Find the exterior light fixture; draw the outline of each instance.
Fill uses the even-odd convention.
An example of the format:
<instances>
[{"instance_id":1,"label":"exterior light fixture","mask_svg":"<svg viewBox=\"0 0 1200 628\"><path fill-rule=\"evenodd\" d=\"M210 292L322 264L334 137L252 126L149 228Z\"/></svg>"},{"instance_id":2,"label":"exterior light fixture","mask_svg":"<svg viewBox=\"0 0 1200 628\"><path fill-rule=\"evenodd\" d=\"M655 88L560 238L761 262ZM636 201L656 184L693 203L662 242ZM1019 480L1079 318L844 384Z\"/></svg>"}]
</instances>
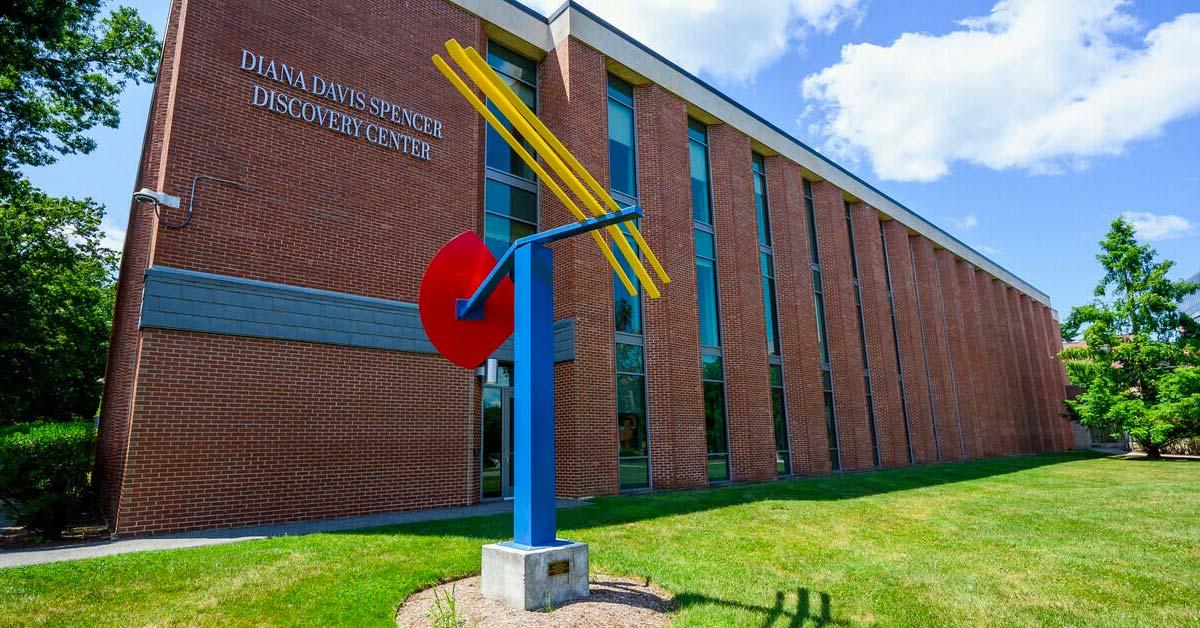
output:
<instances>
[{"instance_id":1,"label":"exterior light fixture","mask_svg":"<svg viewBox=\"0 0 1200 628\"><path fill-rule=\"evenodd\" d=\"M147 188L142 188L133 194L133 200L141 202L152 202L158 205L164 205L168 207L176 209L180 207L180 199L179 197L160 192L156 192Z\"/></svg>"},{"instance_id":2,"label":"exterior light fixture","mask_svg":"<svg viewBox=\"0 0 1200 628\"><path fill-rule=\"evenodd\" d=\"M494 358L488 358L485 364L485 384L490 385L494 385L497 383L498 373L498 360Z\"/></svg>"},{"instance_id":3,"label":"exterior light fixture","mask_svg":"<svg viewBox=\"0 0 1200 628\"><path fill-rule=\"evenodd\" d=\"M249 189L253 187L240 182L207 175L201 174L194 177L191 186L191 195L189 199L189 204L186 216L183 221L176 223L161 222L162 226L174 229L183 228L189 224L193 214L197 183L203 179L232 185L240 189ZM162 217L159 210L160 206L164 206L175 209L181 208L181 201L179 197L160 192L156 192L147 188L142 188L132 195L133 200L139 202L153 202L156 216L162 221Z\"/></svg>"},{"instance_id":4,"label":"exterior light fixture","mask_svg":"<svg viewBox=\"0 0 1200 628\"><path fill-rule=\"evenodd\" d=\"M484 385L496 385L498 377L498 359L492 358L488 358L486 361L475 369L475 375L483 379Z\"/></svg>"}]
</instances>

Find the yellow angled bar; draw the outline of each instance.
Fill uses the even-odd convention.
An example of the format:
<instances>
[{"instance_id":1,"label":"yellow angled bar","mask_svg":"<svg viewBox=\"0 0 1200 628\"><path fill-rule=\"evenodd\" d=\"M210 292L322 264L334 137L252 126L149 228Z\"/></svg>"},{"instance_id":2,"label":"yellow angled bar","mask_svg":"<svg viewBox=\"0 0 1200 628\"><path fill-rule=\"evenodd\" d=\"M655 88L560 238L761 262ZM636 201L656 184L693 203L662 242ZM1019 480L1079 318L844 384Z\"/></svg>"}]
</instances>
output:
<instances>
[{"instance_id":1,"label":"yellow angled bar","mask_svg":"<svg viewBox=\"0 0 1200 628\"><path fill-rule=\"evenodd\" d=\"M499 80L485 63L483 70L476 66L453 39L445 44L451 56L502 112L534 147L536 152L550 165L552 169L593 214L598 216L608 213L600 207L597 201L583 186L545 141L516 110L507 96L496 87ZM660 292L625 238L623 232L615 224L606 228L614 242L645 287L647 295L652 299L660 297Z\"/></svg>"},{"instance_id":2,"label":"yellow angled bar","mask_svg":"<svg viewBox=\"0 0 1200 628\"><path fill-rule=\"evenodd\" d=\"M571 168L613 212L618 211L620 207L599 183L526 105L501 80L496 84L526 121L534 128ZM661 264L642 236L636 225L632 223L627 223L628 231L645 255L664 285L671 282ZM464 51L476 66L488 68L487 63L474 48L468 48Z\"/></svg>"},{"instance_id":3,"label":"yellow angled bar","mask_svg":"<svg viewBox=\"0 0 1200 628\"><path fill-rule=\"evenodd\" d=\"M586 220L587 216L554 181L520 143L487 108L470 89L466 84L440 56L435 54L432 58L434 64L460 93L481 115L536 174L570 211L580 221ZM600 248L602 253L630 295L637 296L636 288L598 231L590 231L590 235Z\"/></svg>"}]
</instances>

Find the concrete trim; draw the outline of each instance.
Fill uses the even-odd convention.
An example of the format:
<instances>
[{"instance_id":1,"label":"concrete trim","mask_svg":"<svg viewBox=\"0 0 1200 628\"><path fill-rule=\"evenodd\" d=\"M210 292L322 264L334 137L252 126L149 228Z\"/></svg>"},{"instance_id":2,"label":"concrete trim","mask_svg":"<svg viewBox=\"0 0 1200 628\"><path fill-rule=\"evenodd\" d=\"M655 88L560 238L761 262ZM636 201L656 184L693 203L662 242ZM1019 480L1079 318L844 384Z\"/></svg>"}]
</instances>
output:
<instances>
[{"instance_id":1,"label":"concrete trim","mask_svg":"<svg viewBox=\"0 0 1200 628\"><path fill-rule=\"evenodd\" d=\"M423 330L417 304L161 266L152 266L146 270L140 327L179 330L431 354L437 353ZM554 322L554 356L556 362L573 360L575 352L574 318ZM500 360L512 360L513 348L511 338L492 355Z\"/></svg>"},{"instance_id":2,"label":"concrete trim","mask_svg":"<svg viewBox=\"0 0 1200 628\"><path fill-rule=\"evenodd\" d=\"M818 177L829 181L850 195L979 268L1047 306L1051 305L1049 296L907 207L700 79L660 55L578 4L569 1L547 18L534 17L529 9L512 0L501 2L482 0L450 0L465 10L547 52L566 37L573 37L680 97L687 102L747 135L756 143L786 157Z\"/></svg>"}]
</instances>

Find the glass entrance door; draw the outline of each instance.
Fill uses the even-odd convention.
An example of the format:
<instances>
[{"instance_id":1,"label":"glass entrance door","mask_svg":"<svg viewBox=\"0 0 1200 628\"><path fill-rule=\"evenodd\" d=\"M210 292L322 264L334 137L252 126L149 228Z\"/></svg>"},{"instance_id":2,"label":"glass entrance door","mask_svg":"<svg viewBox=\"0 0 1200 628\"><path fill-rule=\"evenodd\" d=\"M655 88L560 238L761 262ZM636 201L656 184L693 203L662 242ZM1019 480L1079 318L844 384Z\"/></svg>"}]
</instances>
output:
<instances>
[{"instance_id":1,"label":"glass entrance door","mask_svg":"<svg viewBox=\"0 0 1200 628\"><path fill-rule=\"evenodd\" d=\"M482 393L483 410L482 429L481 493L483 499L498 498L511 498L513 494L513 445L514 437L512 388L506 387L484 385Z\"/></svg>"}]
</instances>

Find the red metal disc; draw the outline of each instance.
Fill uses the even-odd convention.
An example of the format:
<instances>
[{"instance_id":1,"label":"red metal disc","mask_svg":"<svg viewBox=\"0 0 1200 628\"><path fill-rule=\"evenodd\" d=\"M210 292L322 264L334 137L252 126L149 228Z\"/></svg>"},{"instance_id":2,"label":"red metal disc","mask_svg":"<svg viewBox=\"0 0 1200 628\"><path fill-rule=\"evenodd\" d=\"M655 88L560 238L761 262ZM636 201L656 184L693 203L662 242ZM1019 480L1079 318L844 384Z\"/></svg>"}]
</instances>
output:
<instances>
[{"instance_id":1,"label":"red metal disc","mask_svg":"<svg viewBox=\"0 0 1200 628\"><path fill-rule=\"evenodd\" d=\"M480 237L474 231L465 231L445 244L428 264L421 282L418 303L421 321L428 338L442 355L459 366L473 369L485 360L511 336L514 330L514 288L511 278L505 277L484 304L484 317L480 320L459 320L456 314L456 301L471 297L497 262Z\"/></svg>"}]
</instances>

